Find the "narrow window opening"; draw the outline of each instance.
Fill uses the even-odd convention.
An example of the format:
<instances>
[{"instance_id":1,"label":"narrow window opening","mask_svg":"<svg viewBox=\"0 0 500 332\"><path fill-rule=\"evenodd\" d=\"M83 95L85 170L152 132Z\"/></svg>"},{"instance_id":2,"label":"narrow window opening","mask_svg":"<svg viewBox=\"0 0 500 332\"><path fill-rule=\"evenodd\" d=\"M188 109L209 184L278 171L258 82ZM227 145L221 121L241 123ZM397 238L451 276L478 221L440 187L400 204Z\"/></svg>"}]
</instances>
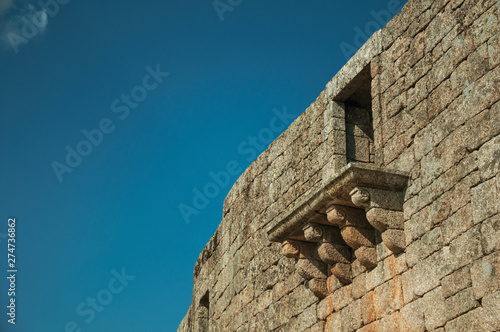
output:
<instances>
[{"instance_id":1,"label":"narrow window opening","mask_svg":"<svg viewBox=\"0 0 500 332\"><path fill-rule=\"evenodd\" d=\"M373 119L372 112L371 83L370 66L368 65L353 79L352 94L344 101L345 107L346 146L346 154L347 162L357 162L373 164L375 160L374 147Z\"/></svg>"},{"instance_id":2,"label":"narrow window opening","mask_svg":"<svg viewBox=\"0 0 500 332\"><path fill-rule=\"evenodd\" d=\"M196 329L200 332L208 332L209 330L209 294L207 291L204 296L201 299L198 308L197 317L198 315L198 329Z\"/></svg>"}]
</instances>

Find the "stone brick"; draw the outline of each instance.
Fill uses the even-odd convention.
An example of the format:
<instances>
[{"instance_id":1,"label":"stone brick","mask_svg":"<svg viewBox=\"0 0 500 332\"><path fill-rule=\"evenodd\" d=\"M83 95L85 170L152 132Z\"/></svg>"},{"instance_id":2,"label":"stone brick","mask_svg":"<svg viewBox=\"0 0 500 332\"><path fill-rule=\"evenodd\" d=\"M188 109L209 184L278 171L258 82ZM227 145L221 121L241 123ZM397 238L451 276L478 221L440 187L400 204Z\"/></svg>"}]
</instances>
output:
<instances>
[{"instance_id":1,"label":"stone brick","mask_svg":"<svg viewBox=\"0 0 500 332\"><path fill-rule=\"evenodd\" d=\"M490 125L492 132L492 136L497 137L500 133L500 102L496 102L491 108L490 120L491 124ZM495 158L498 159L498 157Z\"/></svg>"},{"instance_id":2,"label":"stone brick","mask_svg":"<svg viewBox=\"0 0 500 332\"><path fill-rule=\"evenodd\" d=\"M419 299L403 307L400 311L400 329L403 331L426 331L425 322L424 320L423 299Z\"/></svg>"},{"instance_id":3,"label":"stone brick","mask_svg":"<svg viewBox=\"0 0 500 332\"><path fill-rule=\"evenodd\" d=\"M430 117L433 118L443 111L452 101L453 95L453 87L450 79L447 79L432 91L429 96L428 101L429 108L428 109Z\"/></svg>"},{"instance_id":4,"label":"stone brick","mask_svg":"<svg viewBox=\"0 0 500 332\"><path fill-rule=\"evenodd\" d=\"M419 132L421 129L428 125L430 119L427 110L427 100L423 100L422 102L418 104L412 109L408 110L408 111L412 117L414 122L413 126L415 133ZM416 137L414 133L412 138ZM421 160L421 156L417 159Z\"/></svg>"},{"instance_id":5,"label":"stone brick","mask_svg":"<svg viewBox=\"0 0 500 332\"><path fill-rule=\"evenodd\" d=\"M329 315L333 313L334 309L333 299L331 295L323 299L317 306L317 315L318 319L323 320L325 320Z\"/></svg>"},{"instance_id":6,"label":"stone brick","mask_svg":"<svg viewBox=\"0 0 500 332\"><path fill-rule=\"evenodd\" d=\"M496 251L500 251L500 215L495 215L481 224L481 242L484 254L489 254L496 250Z\"/></svg>"},{"instance_id":7,"label":"stone brick","mask_svg":"<svg viewBox=\"0 0 500 332\"><path fill-rule=\"evenodd\" d=\"M301 312L308 307L317 301L317 298L303 285L301 285L295 289L291 292L289 296L289 300L290 306L289 305L290 315L294 316Z\"/></svg>"},{"instance_id":8,"label":"stone brick","mask_svg":"<svg viewBox=\"0 0 500 332\"><path fill-rule=\"evenodd\" d=\"M327 286L329 293L332 293L336 290L342 287L344 285L334 276L332 275L327 278Z\"/></svg>"},{"instance_id":9,"label":"stone brick","mask_svg":"<svg viewBox=\"0 0 500 332\"><path fill-rule=\"evenodd\" d=\"M488 42L488 51L490 66L490 68L494 68L500 64L500 55L498 51L497 50L499 49L500 45L500 37L497 35L491 38Z\"/></svg>"},{"instance_id":10,"label":"stone brick","mask_svg":"<svg viewBox=\"0 0 500 332\"><path fill-rule=\"evenodd\" d=\"M377 319L380 319L403 307L404 303L403 298L403 294L401 281L401 277L397 276L389 281L375 288L374 302L375 306L375 315Z\"/></svg>"},{"instance_id":11,"label":"stone brick","mask_svg":"<svg viewBox=\"0 0 500 332\"><path fill-rule=\"evenodd\" d=\"M456 179L465 180L470 175L477 174L478 166L478 155L479 155L478 151L474 151L470 153L456 165ZM452 209L452 212L454 212L458 209ZM449 204L452 206L454 204ZM479 181L481 180L476 180Z\"/></svg>"},{"instance_id":12,"label":"stone brick","mask_svg":"<svg viewBox=\"0 0 500 332\"><path fill-rule=\"evenodd\" d=\"M499 29L498 18L498 9L493 6L487 11L474 21L472 28L473 37L476 45L480 45L484 43L493 36L498 33ZM474 7L479 9L479 6ZM481 13L481 10L477 11Z\"/></svg>"},{"instance_id":13,"label":"stone brick","mask_svg":"<svg viewBox=\"0 0 500 332\"><path fill-rule=\"evenodd\" d=\"M377 233L377 242L379 241L381 242L377 243L376 248L377 261L382 261L384 260L391 255L393 255L393 252L389 249L387 247L383 241L382 240L381 234Z\"/></svg>"},{"instance_id":14,"label":"stone brick","mask_svg":"<svg viewBox=\"0 0 500 332\"><path fill-rule=\"evenodd\" d=\"M427 97L428 93L426 84L426 80L422 79L417 82L413 88L409 88L408 92L407 103L407 108L412 109L417 105L424 99Z\"/></svg>"},{"instance_id":15,"label":"stone brick","mask_svg":"<svg viewBox=\"0 0 500 332\"><path fill-rule=\"evenodd\" d=\"M470 287L472 285L469 265L462 268L445 277L441 280L441 284L444 297L449 297L466 288Z\"/></svg>"},{"instance_id":16,"label":"stone brick","mask_svg":"<svg viewBox=\"0 0 500 332\"><path fill-rule=\"evenodd\" d=\"M290 307L291 309L289 298L286 296L277 302L271 304L268 309L266 313L267 315L267 319L269 323L269 327L268 329L272 330L284 324L288 321L289 317L293 317L290 313Z\"/></svg>"},{"instance_id":17,"label":"stone brick","mask_svg":"<svg viewBox=\"0 0 500 332\"><path fill-rule=\"evenodd\" d=\"M405 91L404 86L405 77L404 76L399 78L395 84L394 84L389 88L380 96L381 98L381 107L384 109L397 97L401 95L401 93ZM391 120L389 115L387 120Z\"/></svg>"},{"instance_id":18,"label":"stone brick","mask_svg":"<svg viewBox=\"0 0 500 332\"><path fill-rule=\"evenodd\" d=\"M411 270L402 274L402 281L403 295L404 303L407 304L413 301L416 297L413 280L412 272Z\"/></svg>"},{"instance_id":19,"label":"stone brick","mask_svg":"<svg viewBox=\"0 0 500 332\"><path fill-rule=\"evenodd\" d=\"M400 325L401 318L400 317L400 313L401 312L397 311L390 315L385 317L381 319L378 327L378 331L399 331L401 330Z\"/></svg>"},{"instance_id":20,"label":"stone brick","mask_svg":"<svg viewBox=\"0 0 500 332\"><path fill-rule=\"evenodd\" d=\"M432 59L438 60L439 59L452 47L454 46L454 43L459 33L460 27L461 29L460 24L456 24L450 31L434 48L430 54Z\"/></svg>"},{"instance_id":21,"label":"stone brick","mask_svg":"<svg viewBox=\"0 0 500 332\"><path fill-rule=\"evenodd\" d=\"M480 46L476 51L469 55L467 59L468 68L467 72L467 76L466 80L470 82L475 81L487 73L490 68L489 65L489 61L488 48L486 43Z\"/></svg>"},{"instance_id":22,"label":"stone brick","mask_svg":"<svg viewBox=\"0 0 500 332\"><path fill-rule=\"evenodd\" d=\"M321 321L312 326L307 330L305 331L310 332L323 332L325 327L325 322L323 321Z\"/></svg>"},{"instance_id":23,"label":"stone brick","mask_svg":"<svg viewBox=\"0 0 500 332\"><path fill-rule=\"evenodd\" d=\"M471 189L471 194L473 213L473 219L476 224L493 215L499 212L500 205L498 204L498 200L499 202L495 180L496 179L491 179Z\"/></svg>"},{"instance_id":24,"label":"stone brick","mask_svg":"<svg viewBox=\"0 0 500 332\"><path fill-rule=\"evenodd\" d=\"M448 321L470 310L479 306L479 303L475 300L473 295L472 288L468 288L463 290L456 294L450 297L445 300L446 310L446 315Z\"/></svg>"},{"instance_id":25,"label":"stone brick","mask_svg":"<svg viewBox=\"0 0 500 332\"><path fill-rule=\"evenodd\" d=\"M325 324L324 331L327 332L339 331L339 329L341 325L340 318L341 320L340 313L334 313L328 317Z\"/></svg>"},{"instance_id":26,"label":"stone brick","mask_svg":"<svg viewBox=\"0 0 500 332\"><path fill-rule=\"evenodd\" d=\"M441 228L437 227L430 232L426 234L420 239L414 242L408 247L406 249L406 256L408 265L411 267L434 252L440 249L443 245L442 235L441 232Z\"/></svg>"},{"instance_id":27,"label":"stone brick","mask_svg":"<svg viewBox=\"0 0 500 332\"><path fill-rule=\"evenodd\" d=\"M421 124L424 128L415 135L415 156L416 160L420 160L427 154L441 141L450 133L450 129L446 130L442 125L445 117L444 113L442 116L433 120L428 125L424 125L428 122L425 120ZM424 119L429 119L436 117L436 111L434 108L430 113L430 108L435 106L429 102L431 101L427 101L425 107L426 112L423 115Z\"/></svg>"},{"instance_id":28,"label":"stone brick","mask_svg":"<svg viewBox=\"0 0 500 332\"><path fill-rule=\"evenodd\" d=\"M347 332L354 331L362 325L360 305L360 301L356 301L350 305L339 312L337 312L332 315L328 317L327 322L325 327L325 331L345 331Z\"/></svg>"},{"instance_id":29,"label":"stone brick","mask_svg":"<svg viewBox=\"0 0 500 332\"><path fill-rule=\"evenodd\" d=\"M427 49L432 50L448 33L451 29L455 26L457 18L450 13L452 12L448 10L444 10L439 12L429 25L428 29L430 33L427 42Z\"/></svg>"},{"instance_id":30,"label":"stone brick","mask_svg":"<svg viewBox=\"0 0 500 332\"><path fill-rule=\"evenodd\" d=\"M459 210L442 223L441 227L442 231L444 244L448 245L450 242L469 229L473 227L472 214L472 209L471 204L467 204L467 205Z\"/></svg>"},{"instance_id":31,"label":"stone brick","mask_svg":"<svg viewBox=\"0 0 500 332\"><path fill-rule=\"evenodd\" d=\"M500 136L497 136L486 143L479 149L478 158L479 173L482 180L486 180L491 178L500 172ZM499 105L499 111L500 109L500 102Z\"/></svg>"},{"instance_id":32,"label":"stone brick","mask_svg":"<svg viewBox=\"0 0 500 332\"><path fill-rule=\"evenodd\" d=\"M358 259L357 259L353 261L351 265L351 273L353 278L357 277L359 275L367 271L366 267L363 266Z\"/></svg>"},{"instance_id":33,"label":"stone brick","mask_svg":"<svg viewBox=\"0 0 500 332\"><path fill-rule=\"evenodd\" d=\"M407 246L416 239L420 237L428 231L430 231L433 225L433 221L430 215L430 206L426 206L421 210L417 213L407 219L404 227L405 231L405 235ZM406 202L404 206L404 211L408 211L407 207L408 205Z\"/></svg>"},{"instance_id":34,"label":"stone brick","mask_svg":"<svg viewBox=\"0 0 500 332\"><path fill-rule=\"evenodd\" d=\"M442 221L448 218L452 212L452 202L450 202L449 193L451 192L447 192L440 197L439 197L430 205L430 209L429 213L431 214L433 220L432 220L435 225L439 225ZM441 231L437 232L437 229L432 231L438 233L434 235L437 236L436 240L442 245L443 241L442 238ZM451 169L448 171L453 172ZM426 239L429 241L430 239Z\"/></svg>"},{"instance_id":35,"label":"stone brick","mask_svg":"<svg viewBox=\"0 0 500 332\"><path fill-rule=\"evenodd\" d=\"M280 274L277 265L273 265L264 272L257 276L256 281L257 286L257 290L261 292L268 289L272 289L276 283L277 284L280 279ZM236 294L239 293L238 289L243 288L244 284L243 280L239 280L235 277L236 282L234 283L234 287L236 287L235 292Z\"/></svg>"},{"instance_id":36,"label":"stone brick","mask_svg":"<svg viewBox=\"0 0 500 332\"><path fill-rule=\"evenodd\" d=\"M497 79L498 75L497 71L499 71L500 67L498 67L493 71L489 72L479 80L471 84L465 89L464 94L465 97L463 103L464 108L468 110L469 116L473 116L493 105L499 98L500 83Z\"/></svg>"},{"instance_id":37,"label":"stone brick","mask_svg":"<svg viewBox=\"0 0 500 332\"><path fill-rule=\"evenodd\" d=\"M380 321L376 321L368 325L366 325L361 328L356 331L358 332L374 332L381 331L379 325L380 325Z\"/></svg>"},{"instance_id":38,"label":"stone brick","mask_svg":"<svg viewBox=\"0 0 500 332\"><path fill-rule=\"evenodd\" d=\"M401 254L396 256L392 255L381 261L379 263L375 268L370 271L366 272L366 286L367 290L372 290L377 286L390 279L397 275L399 275L406 271L406 258L405 254Z\"/></svg>"},{"instance_id":39,"label":"stone brick","mask_svg":"<svg viewBox=\"0 0 500 332\"><path fill-rule=\"evenodd\" d=\"M249 327L249 323L247 323L239 327L236 331L237 332L241 332L248 331Z\"/></svg>"},{"instance_id":40,"label":"stone brick","mask_svg":"<svg viewBox=\"0 0 500 332\"><path fill-rule=\"evenodd\" d=\"M445 193L446 197L445 199L449 202L451 211L449 213L453 213L463 207L470 202L470 188L474 186L480 182L479 176L477 172L472 172L458 183L450 190ZM438 179L438 181L442 180L444 182L443 186L445 186L448 181L452 180L454 175L452 170L460 170L454 168L449 172L445 173L444 177Z\"/></svg>"},{"instance_id":41,"label":"stone brick","mask_svg":"<svg viewBox=\"0 0 500 332\"><path fill-rule=\"evenodd\" d=\"M492 254L474 262L471 267L472 288L474 292L474 296L477 300L500 289L500 251Z\"/></svg>"},{"instance_id":42,"label":"stone brick","mask_svg":"<svg viewBox=\"0 0 500 332\"><path fill-rule=\"evenodd\" d=\"M432 330L444 325L447 321L446 314L446 310L445 299L443 295L442 288L438 287L424 295L423 299L423 303L425 318L425 322L427 329Z\"/></svg>"},{"instance_id":43,"label":"stone brick","mask_svg":"<svg viewBox=\"0 0 500 332\"><path fill-rule=\"evenodd\" d=\"M256 300L257 301L255 305L256 307L256 312L260 312L265 310L273 301L273 291L271 290L267 290L259 295Z\"/></svg>"},{"instance_id":44,"label":"stone brick","mask_svg":"<svg viewBox=\"0 0 500 332\"><path fill-rule=\"evenodd\" d=\"M331 295L334 309L334 311L338 311L340 310L354 301L354 299L351 292L351 285L347 285L337 290Z\"/></svg>"},{"instance_id":45,"label":"stone brick","mask_svg":"<svg viewBox=\"0 0 500 332\"><path fill-rule=\"evenodd\" d=\"M450 261L453 271L472 262L482 256L481 237L479 227L474 227L466 232L456 239L450 243Z\"/></svg>"},{"instance_id":46,"label":"stone brick","mask_svg":"<svg viewBox=\"0 0 500 332\"><path fill-rule=\"evenodd\" d=\"M449 322L445 326L445 331L456 332L462 332L479 331L483 332L496 331L492 329L485 329L485 320L483 308L477 308Z\"/></svg>"},{"instance_id":47,"label":"stone brick","mask_svg":"<svg viewBox=\"0 0 500 332\"><path fill-rule=\"evenodd\" d=\"M417 82L421 78L431 70L432 66L432 58L431 54L426 54L416 65L409 69L406 75L405 86L407 90ZM427 85L425 89L427 92Z\"/></svg>"},{"instance_id":48,"label":"stone brick","mask_svg":"<svg viewBox=\"0 0 500 332\"><path fill-rule=\"evenodd\" d=\"M376 318L375 309L375 305L374 301L375 293L374 291L371 291L361 298L361 308L362 320L365 325L370 323L374 321Z\"/></svg>"},{"instance_id":49,"label":"stone brick","mask_svg":"<svg viewBox=\"0 0 500 332\"><path fill-rule=\"evenodd\" d=\"M366 274L362 274L353 279L351 286L352 293L352 297L355 299L359 299L367 293L366 282Z\"/></svg>"},{"instance_id":50,"label":"stone brick","mask_svg":"<svg viewBox=\"0 0 500 332\"><path fill-rule=\"evenodd\" d=\"M385 92L400 76L400 75L397 71L393 70L384 69L380 75L380 89L381 93ZM383 113L382 119L387 119L387 114Z\"/></svg>"},{"instance_id":51,"label":"stone brick","mask_svg":"<svg viewBox=\"0 0 500 332\"><path fill-rule=\"evenodd\" d=\"M361 312L360 307L360 300L353 303L346 308L342 310L343 322L341 331L354 331L358 329L362 324Z\"/></svg>"},{"instance_id":52,"label":"stone brick","mask_svg":"<svg viewBox=\"0 0 500 332\"><path fill-rule=\"evenodd\" d=\"M412 40L406 36L402 35L402 36L398 37L387 51L382 53L380 57L381 61L382 68L387 68L391 67L393 63L407 51L409 47Z\"/></svg>"},{"instance_id":53,"label":"stone brick","mask_svg":"<svg viewBox=\"0 0 500 332\"><path fill-rule=\"evenodd\" d=\"M296 330L301 331L303 331L312 326L317 322L316 307L316 305L312 305L306 309L297 316L297 320L294 325ZM290 329L288 329L284 331L290 331Z\"/></svg>"},{"instance_id":54,"label":"stone brick","mask_svg":"<svg viewBox=\"0 0 500 332\"><path fill-rule=\"evenodd\" d=\"M465 126L466 130L469 134L466 143L466 148L470 151L476 150L480 146L485 142L490 139L492 130L490 126L490 110L485 110L466 122Z\"/></svg>"},{"instance_id":55,"label":"stone brick","mask_svg":"<svg viewBox=\"0 0 500 332\"><path fill-rule=\"evenodd\" d=\"M392 161L400 155L404 149L405 145L404 139L404 135L399 135L401 136L394 136L389 140L384 148L383 153L384 162L386 163L390 163Z\"/></svg>"},{"instance_id":56,"label":"stone brick","mask_svg":"<svg viewBox=\"0 0 500 332\"><path fill-rule=\"evenodd\" d=\"M433 254L421 262L415 265L412 270L414 290L416 295L421 296L439 285L442 278L450 273L454 270L452 266L452 260L449 247L445 247Z\"/></svg>"},{"instance_id":57,"label":"stone brick","mask_svg":"<svg viewBox=\"0 0 500 332\"><path fill-rule=\"evenodd\" d=\"M426 42L428 38L429 30L425 29L414 36L410 45L411 51L406 53L408 59L405 59L404 63L404 67L409 68L413 67L416 63L422 59L427 52L427 47ZM405 73L405 71L402 72Z\"/></svg>"},{"instance_id":58,"label":"stone brick","mask_svg":"<svg viewBox=\"0 0 500 332\"><path fill-rule=\"evenodd\" d=\"M483 325L484 331L500 331L500 292L495 292L495 293L488 295L484 297L482 302L484 319L483 320Z\"/></svg>"},{"instance_id":59,"label":"stone brick","mask_svg":"<svg viewBox=\"0 0 500 332\"><path fill-rule=\"evenodd\" d=\"M451 75L454 69L456 60L454 60L455 53L455 49L450 49L436 62L429 73L429 78L424 81L427 83L427 91L431 92L442 82Z\"/></svg>"},{"instance_id":60,"label":"stone brick","mask_svg":"<svg viewBox=\"0 0 500 332\"><path fill-rule=\"evenodd\" d=\"M466 157L468 153L463 143L468 135L464 127L460 127L439 143L437 147L429 152L430 153L422 158L421 162L422 172L421 171L422 182L424 186L431 183L442 174L449 170L453 166ZM449 185L449 183L443 183L443 185Z\"/></svg>"}]
</instances>

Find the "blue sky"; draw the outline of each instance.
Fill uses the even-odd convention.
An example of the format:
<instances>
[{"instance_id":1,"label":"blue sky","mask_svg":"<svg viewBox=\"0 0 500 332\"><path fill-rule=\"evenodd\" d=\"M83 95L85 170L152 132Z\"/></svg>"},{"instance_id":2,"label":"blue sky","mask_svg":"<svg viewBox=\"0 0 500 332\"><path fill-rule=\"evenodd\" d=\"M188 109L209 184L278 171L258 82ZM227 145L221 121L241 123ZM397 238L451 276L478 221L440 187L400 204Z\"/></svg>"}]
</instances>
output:
<instances>
[{"instance_id":1,"label":"blue sky","mask_svg":"<svg viewBox=\"0 0 500 332\"><path fill-rule=\"evenodd\" d=\"M175 331L191 302L193 268L199 253L217 228L222 216L222 203L232 184L253 159L253 152L259 153L286 127L272 118L284 112L297 116L306 109L364 39L402 7L404 1L359 0L355 2L325 1L265 1L231 0L213 1L106 1L46 0L44 8L38 1L0 0L0 191L0 331L40 332L71 331ZM16 217L16 325L8 324L7 239L8 217ZM211 197L193 202L206 189ZM212 179L218 173L219 183Z\"/></svg>"}]
</instances>

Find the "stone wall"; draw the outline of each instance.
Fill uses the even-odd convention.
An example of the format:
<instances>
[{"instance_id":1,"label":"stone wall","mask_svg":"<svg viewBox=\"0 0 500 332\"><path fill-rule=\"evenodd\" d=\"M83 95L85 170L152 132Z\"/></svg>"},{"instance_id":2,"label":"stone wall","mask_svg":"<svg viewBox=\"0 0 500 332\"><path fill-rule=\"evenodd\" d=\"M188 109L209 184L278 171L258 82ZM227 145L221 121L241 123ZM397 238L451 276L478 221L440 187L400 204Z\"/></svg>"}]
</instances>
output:
<instances>
[{"instance_id":1,"label":"stone wall","mask_svg":"<svg viewBox=\"0 0 500 332\"><path fill-rule=\"evenodd\" d=\"M192 304L177 331L500 331L500 223L500 67L499 28L500 0L410 0L385 28L375 33L330 82L314 103L252 163L236 182L224 202L222 222L195 263Z\"/></svg>"}]
</instances>

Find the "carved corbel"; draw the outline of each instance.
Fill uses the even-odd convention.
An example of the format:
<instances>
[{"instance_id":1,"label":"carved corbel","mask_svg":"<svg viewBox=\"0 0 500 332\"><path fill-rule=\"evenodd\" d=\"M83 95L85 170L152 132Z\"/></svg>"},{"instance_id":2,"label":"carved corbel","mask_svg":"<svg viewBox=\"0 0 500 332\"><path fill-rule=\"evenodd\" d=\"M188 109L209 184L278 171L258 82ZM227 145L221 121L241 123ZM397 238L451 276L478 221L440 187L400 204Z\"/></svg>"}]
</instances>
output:
<instances>
[{"instance_id":1,"label":"carved corbel","mask_svg":"<svg viewBox=\"0 0 500 332\"><path fill-rule=\"evenodd\" d=\"M349 263L350 255L350 251L342 238L339 229L335 227L330 227L314 223L308 223L303 227L304 235L307 241L316 242L318 255L323 262L332 265L339 263Z\"/></svg>"},{"instance_id":2,"label":"carved corbel","mask_svg":"<svg viewBox=\"0 0 500 332\"><path fill-rule=\"evenodd\" d=\"M285 240L282 244L282 252L285 257L290 258L299 258L300 254L300 245L298 241L289 240Z\"/></svg>"},{"instance_id":3,"label":"carved corbel","mask_svg":"<svg viewBox=\"0 0 500 332\"><path fill-rule=\"evenodd\" d=\"M344 284L348 284L352 282L351 264L347 263L337 263L331 270L332 274L342 283Z\"/></svg>"},{"instance_id":4,"label":"carved corbel","mask_svg":"<svg viewBox=\"0 0 500 332\"><path fill-rule=\"evenodd\" d=\"M332 266L331 271L334 276L344 283L351 283L350 260L351 254L349 248L344 241L337 227L331 227L314 223L308 223L303 227L304 237L309 241L316 242L318 255L322 261Z\"/></svg>"},{"instance_id":5,"label":"carved corbel","mask_svg":"<svg viewBox=\"0 0 500 332\"><path fill-rule=\"evenodd\" d=\"M332 205L326 209L328 220L329 222L337 226L341 229L341 234L346 243L355 250L355 255L362 265L369 269L373 268L377 265L377 261L375 245L375 236L374 231L366 219L364 211L357 209L344 206Z\"/></svg>"},{"instance_id":6,"label":"carved corbel","mask_svg":"<svg viewBox=\"0 0 500 332\"><path fill-rule=\"evenodd\" d=\"M321 299L325 298L329 294L327 284L327 279L319 278L314 278L306 282L307 287L314 293L314 295Z\"/></svg>"},{"instance_id":7,"label":"carved corbel","mask_svg":"<svg viewBox=\"0 0 500 332\"><path fill-rule=\"evenodd\" d=\"M314 278L323 279L327 279L327 267L325 263L319 260L309 259L299 259L296 264L296 267L298 274L308 281Z\"/></svg>"},{"instance_id":8,"label":"carved corbel","mask_svg":"<svg viewBox=\"0 0 500 332\"><path fill-rule=\"evenodd\" d=\"M285 240L282 244L282 249L284 256L298 259L295 266L298 274L308 281L314 278L323 279L327 279L327 265L321 261L317 253L316 246L314 243L310 243L292 240Z\"/></svg>"},{"instance_id":9,"label":"carved corbel","mask_svg":"<svg viewBox=\"0 0 500 332\"><path fill-rule=\"evenodd\" d=\"M400 191L394 191L382 189L369 188L357 186L350 193L351 199L354 204L365 209L366 213L366 218L371 225L382 233L382 239L385 244L392 252L397 253L402 252L405 247L405 241L403 229L404 225L403 216L403 193Z\"/></svg>"}]
</instances>

